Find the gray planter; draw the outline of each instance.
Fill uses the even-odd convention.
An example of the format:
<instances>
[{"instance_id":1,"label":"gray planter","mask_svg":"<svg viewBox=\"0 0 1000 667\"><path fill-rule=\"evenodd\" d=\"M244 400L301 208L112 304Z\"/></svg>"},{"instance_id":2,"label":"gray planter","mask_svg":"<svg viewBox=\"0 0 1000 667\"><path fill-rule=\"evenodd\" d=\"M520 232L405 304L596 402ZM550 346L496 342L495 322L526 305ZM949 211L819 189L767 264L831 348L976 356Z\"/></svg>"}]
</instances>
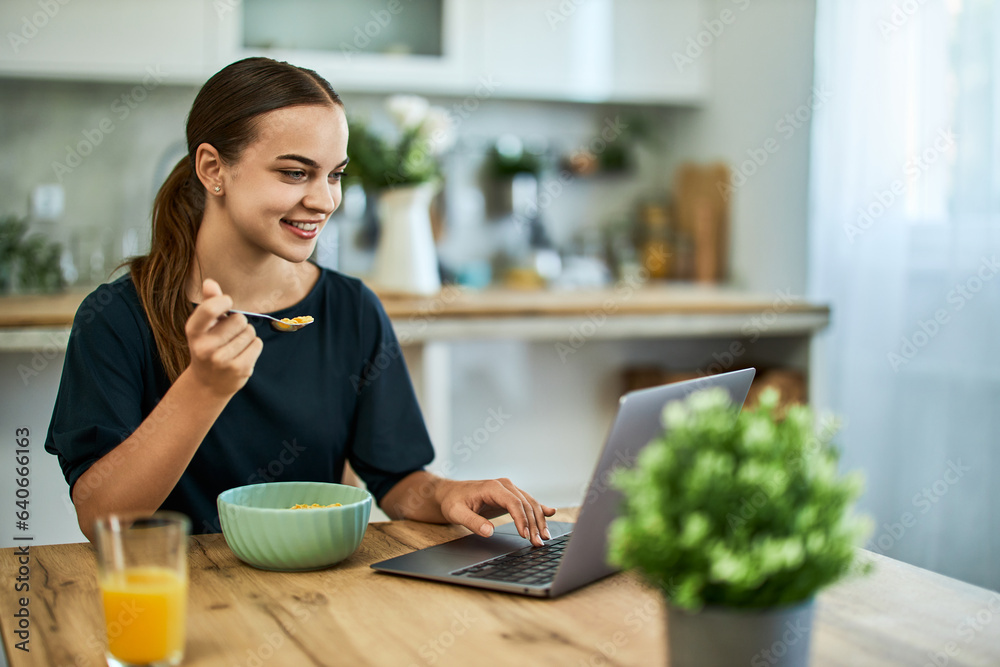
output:
<instances>
[{"instance_id":1,"label":"gray planter","mask_svg":"<svg viewBox=\"0 0 1000 667\"><path fill-rule=\"evenodd\" d=\"M723 607L708 607L694 614L667 604L668 654L670 667L803 667L809 664L809 651L815 600L811 600L792 606L760 610L740 610Z\"/></svg>"}]
</instances>

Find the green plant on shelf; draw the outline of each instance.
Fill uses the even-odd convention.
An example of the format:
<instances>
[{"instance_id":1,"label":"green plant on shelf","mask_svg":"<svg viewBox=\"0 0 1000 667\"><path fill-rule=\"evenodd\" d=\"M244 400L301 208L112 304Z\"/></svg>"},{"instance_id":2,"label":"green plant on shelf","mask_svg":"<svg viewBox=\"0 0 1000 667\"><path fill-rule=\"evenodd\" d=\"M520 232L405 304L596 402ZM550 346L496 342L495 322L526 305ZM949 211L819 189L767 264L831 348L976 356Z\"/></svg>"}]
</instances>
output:
<instances>
[{"instance_id":1,"label":"green plant on shelf","mask_svg":"<svg viewBox=\"0 0 1000 667\"><path fill-rule=\"evenodd\" d=\"M498 139L487 155L487 167L489 175L496 179L508 179L519 174L527 174L538 176L542 171L541 156L537 153L527 150L520 139L512 135L504 135Z\"/></svg>"},{"instance_id":2,"label":"green plant on shelf","mask_svg":"<svg viewBox=\"0 0 1000 667\"><path fill-rule=\"evenodd\" d=\"M617 470L612 483L625 494L623 515L612 524L609 537L609 560L624 568L635 568L660 589L672 605L693 611L709 605L738 608L774 607L809 600L821 589L846 575L854 569L856 547L870 531L870 519L853 514L852 505L863 489L859 474L837 475L838 452L829 443L838 426L833 418L818 423L810 407L793 405L780 415L777 390L762 391L759 407L738 412L723 389L711 389L693 393L685 401L668 404L663 413L665 432L642 451L633 470Z\"/></svg>"},{"instance_id":3,"label":"green plant on shelf","mask_svg":"<svg viewBox=\"0 0 1000 667\"><path fill-rule=\"evenodd\" d=\"M28 292L54 292L63 288L65 284L60 265L62 247L59 243L51 242L40 234L28 234L28 223L26 219L13 216L6 216L0 220L0 292L8 293L14 290Z\"/></svg>"},{"instance_id":4,"label":"green plant on shelf","mask_svg":"<svg viewBox=\"0 0 1000 667\"><path fill-rule=\"evenodd\" d=\"M452 123L447 111L440 107L430 106L425 98L408 95L395 95L386 99L386 109L393 125L382 132L367 119L351 118L349 122L350 134L348 151L350 162L346 172L347 182L358 182L369 192L377 192L388 187L418 184L441 179L440 157L454 142Z\"/></svg>"}]
</instances>

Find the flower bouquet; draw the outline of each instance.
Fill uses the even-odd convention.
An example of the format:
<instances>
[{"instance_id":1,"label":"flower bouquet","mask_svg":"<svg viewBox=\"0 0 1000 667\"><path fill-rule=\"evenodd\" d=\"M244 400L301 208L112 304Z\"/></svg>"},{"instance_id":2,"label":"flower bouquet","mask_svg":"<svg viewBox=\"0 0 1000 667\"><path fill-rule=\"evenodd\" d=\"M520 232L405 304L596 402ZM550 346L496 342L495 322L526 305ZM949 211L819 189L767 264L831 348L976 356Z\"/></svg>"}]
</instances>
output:
<instances>
[{"instance_id":1,"label":"flower bouquet","mask_svg":"<svg viewBox=\"0 0 1000 667\"><path fill-rule=\"evenodd\" d=\"M442 107L432 107L425 98L405 95L389 97L385 105L393 126L386 132L377 132L375 126L360 120L350 122L349 156L351 160L348 178L360 183L365 190L369 202L377 201L379 231L372 281L383 293L432 295L440 289L440 275L429 214L430 203L439 188L441 178L440 157L453 143L452 124L447 112Z\"/></svg>"},{"instance_id":2,"label":"flower bouquet","mask_svg":"<svg viewBox=\"0 0 1000 667\"><path fill-rule=\"evenodd\" d=\"M451 147L454 141L453 125L447 111L441 107L433 106L423 97L408 95L398 95L387 98L386 108L393 125L383 131L368 121L356 118L349 121L350 138L349 143L350 166L347 179L360 183L368 193L399 185L411 185L435 181L441 179L440 156Z\"/></svg>"}]
</instances>

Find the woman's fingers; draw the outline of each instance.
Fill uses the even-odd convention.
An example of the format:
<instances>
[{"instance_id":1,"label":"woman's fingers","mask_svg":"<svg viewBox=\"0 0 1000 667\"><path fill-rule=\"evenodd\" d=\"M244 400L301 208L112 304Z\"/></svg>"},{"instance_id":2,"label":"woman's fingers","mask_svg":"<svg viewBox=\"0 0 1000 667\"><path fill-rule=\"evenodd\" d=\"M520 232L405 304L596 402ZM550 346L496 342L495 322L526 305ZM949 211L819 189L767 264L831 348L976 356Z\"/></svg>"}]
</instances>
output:
<instances>
[{"instance_id":1,"label":"woman's fingers","mask_svg":"<svg viewBox=\"0 0 1000 667\"><path fill-rule=\"evenodd\" d=\"M521 492L525 497L534 516L536 526L542 539L551 539L551 535L548 530L545 518L545 513L542 505L533 497L525 491L521 490Z\"/></svg>"},{"instance_id":2,"label":"woman's fingers","mask_svg":"<svg viewBox=\"0 0 1000 667\"><path fill-rule=\"evenodd\" d=\"M218 351L239 337L248 327L252 330L245 317L239 313L219 320L208 329L200 333L188 334L189 344L192 355L200 360L212 361ZM228 357L234 357L235 353ZM198 313L196 311L192 318Z\"/></svg>"},{"instance_id":3,"label":"woman's fingers","mask_svg":"<svg viewBox=\"0 0 1000 667\"><path fill-rule=\"evenodd\" d=\"M540 527L531 503L524 493L507 478L502 478L494 480L506 493L500 492L500 498L506 500L499 505L508 510L522 537L529 540L536 546L542 546L541 528L544 527L544 522Z\"/></svg>"},{"instance_id":4,"label":"woman's fingers","mask_svg":"<svg viewBox=\"0 0 1000 667\"><path fill-rule=\"evenodd\" d=\"M260 340L253 326L248 323L243 315L238 316L244 319L242 328L236 328L235 334L216 348L212 354L212 360L217 364L226 364L236 359L246 351L255 340ZM218 337L221 341L229 333L228 329L225 333L220 331Z\"/></svg>"},{"instance_id":5,"label":"woman's fingers","mask_svg":"<svg viewBox=\"0 0 1000 667\"><path fill-rule=\"evenodd\" d=\"M202 290L202 300L216 296L219 296L223 294L221 287L214 279L208 278L203 281Z\"/></svg>"},{"instance_id":6,"label":"woman's fingers","mask_svg":"<svg viewBox=\"0 0 1000 667\"><path fill-rule=\"evenodd\" d=\"M232 299L224 294L206 299L196 307L186 323L185 332L188 337L204 334L211 330L227 313L232 306Z\"/></svg>"},{"instance_id":7,"label":"woman's fingers","mask_svg":"<svg viewBox=\"0 0 1000 667\"><path fill-rule=\"evenodd\" d=\"M494 525L488 520L478 514L465 504L460 504L452 509L451 515L448 520L456 524L461 525L478 534L487 537L492 536L494 529Z\"/></svg>"},{"instance_id":8,"label":"woman's fingers","mask_svg":"<svg viewBox=\"0 0 1000 667\"><path fill-rule=\"evenodd\" d=\"M253 338L243 351L234 360L244 368L245 376L247 379L252 375L256 362L263 349L263 341L254 333Z\"/></svg>"},{"instance_id":9,"label":"woman's fingers","mask_svg":"<svg viewBox=\"0 0 1000 667\"><path fill-rule=\"evenodd\" d=\"M262 351L263 343L243 314L227 314L232 305L232 299L223 293L215 281L207 278L202 285L202 302L197 306L185 325L185 331L191 356L191 366L195 375L205 385L220 393L231 395L240 389L251 375L256 361Z\"/></svg>"}]
</instances>

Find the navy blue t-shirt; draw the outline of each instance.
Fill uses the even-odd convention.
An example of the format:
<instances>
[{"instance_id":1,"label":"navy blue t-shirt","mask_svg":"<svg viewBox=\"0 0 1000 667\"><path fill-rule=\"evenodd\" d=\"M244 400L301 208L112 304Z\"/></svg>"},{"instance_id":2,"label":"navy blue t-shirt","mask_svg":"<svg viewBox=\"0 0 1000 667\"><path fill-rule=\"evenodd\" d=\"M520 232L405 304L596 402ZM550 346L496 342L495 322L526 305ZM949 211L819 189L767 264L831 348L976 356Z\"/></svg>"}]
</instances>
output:
<instances>
[{"instance_id":1,"label":"navy blue t-shirt","mask_svg":"<svg viewBox=\"0 0 1000 667\"><path fill-rule=\"evenodd\" d=\"M311 481L340 482L346 458L378 501L400 479L432 462L433 450L393 328L377 297L358 280L324 269L310 293L299 304L270 314L278 318L311 315L316 321L294 333L283 333L251 318L264 345L250 380L232 398L202 442L181 478L161 507L189 515L194 533L219 532L216 496L227 488L270 481ZM130 277L126 276L98 288L85 299L76 313L45 449L57 455L70 489L90 466L129 437L156 406L170 385L158 356L149 323ZM140 446L155 447L155 435ZM181 413L167 418L185 419Z\"/></svg>"}]
</instances>

